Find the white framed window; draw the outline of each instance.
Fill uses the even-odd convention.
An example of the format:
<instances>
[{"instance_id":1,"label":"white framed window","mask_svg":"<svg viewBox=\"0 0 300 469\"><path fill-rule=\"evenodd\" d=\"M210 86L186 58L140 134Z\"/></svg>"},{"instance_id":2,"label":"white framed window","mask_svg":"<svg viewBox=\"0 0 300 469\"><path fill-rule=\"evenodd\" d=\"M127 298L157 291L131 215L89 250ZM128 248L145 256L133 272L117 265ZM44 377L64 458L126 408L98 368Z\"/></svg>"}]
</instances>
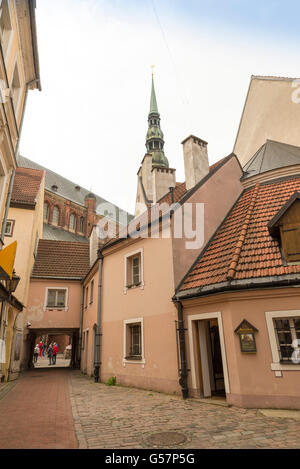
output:
<instances>
[{"instance_id":1,"label":"white framed window","mask_svg":"<svg viewBox=\"0 0 300 469\"><path fill-rule=\"evenodd\" d=\"M269 338L270 342L272 357L271 370L273 370L278 377L282 376L282 371L300 371L300 364L294 363L292 359L294 350L293 344L297 343L297 340L300 339L300 310L289 310L287 311L273 311L265 313Z\"/></svg>"},{"instance_id":2,"label":"white framed window","mask_svg":"<svg viewBox=\"0 0 300 469\"><path fill-rule=\"evenodd\" d=\"M133 319L124 320L123 325L124 329L123 346L123 367L128 363L136 363L140 364L144 367L145 363L144 346L144 323L143 318L137 318Z\"/></svg>"},{"instance_id":3,"label":"white framed window","mask_svg":"<svg viewBox=\"0 0 300 469\"><path fill-rule=\"evenodd\" d=\"M126 294L128 290L134 287L140 287L142 290L144 287L144 264L143 247L141 249L131 252L125 255L124 260L124 293Z\"/></svg>"},{"instance_id":4,"label":"white framed window","mask_svg":"<svg viewBox=\"0 0 300 469\"><path fill-rule=\"evenodd\" d=\"M15 220L7 220L5 230L5 236L13 237L11 236L13 236L13 232L15 223Z\"/></svg>"},{"instance_id":5,"label":"white framed window","mask_svg":"<svg viewBox=\"0 0 300 469\"><path fill-rule=\"evenodd\" d=\"M46 309L64 309L66 312L68 309L68 288L54 287L46 287L44 306L44 311L46 311Z\"/></svg>"}]
</instances>

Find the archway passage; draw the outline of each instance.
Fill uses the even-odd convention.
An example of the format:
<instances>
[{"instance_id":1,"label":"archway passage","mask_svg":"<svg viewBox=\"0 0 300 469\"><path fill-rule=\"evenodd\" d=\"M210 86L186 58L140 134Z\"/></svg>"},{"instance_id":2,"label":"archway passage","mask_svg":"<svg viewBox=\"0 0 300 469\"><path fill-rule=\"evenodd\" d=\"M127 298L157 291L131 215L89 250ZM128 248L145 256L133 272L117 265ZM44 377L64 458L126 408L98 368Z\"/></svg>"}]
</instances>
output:
<instances>
[{"instance_id":1,"label":"archway passage","mask_svg":"<svg viewBox=\"0 0 300 469\"><path fill-rule=\"evenodd\" d=\"M64 367L75 368L79 367L80 360L78 343L79 337L79 329L30 329L29 345L29 353L28 368L60 368ZM57 351L56 356L48 351L55 342Z\"/></svg>"}]
</instances>

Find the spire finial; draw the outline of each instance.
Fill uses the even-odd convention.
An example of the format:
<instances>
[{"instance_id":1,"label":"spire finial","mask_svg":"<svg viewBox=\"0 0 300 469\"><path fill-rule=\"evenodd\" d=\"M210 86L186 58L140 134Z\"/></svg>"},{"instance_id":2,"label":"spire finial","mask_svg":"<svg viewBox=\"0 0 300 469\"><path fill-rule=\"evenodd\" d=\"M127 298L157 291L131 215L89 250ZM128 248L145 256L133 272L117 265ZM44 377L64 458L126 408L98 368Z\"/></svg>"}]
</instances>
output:
<instances>
[{"instance_id":1,"label":"spire finial","mask_svg":"<svg viewBox=\"0 0 300 469\"><path fill-rule=\"evenodd\" d=\"M155 65L151 65L152 73L152 78L154 75L154 71Z\"/></svg>"}]
</instances>

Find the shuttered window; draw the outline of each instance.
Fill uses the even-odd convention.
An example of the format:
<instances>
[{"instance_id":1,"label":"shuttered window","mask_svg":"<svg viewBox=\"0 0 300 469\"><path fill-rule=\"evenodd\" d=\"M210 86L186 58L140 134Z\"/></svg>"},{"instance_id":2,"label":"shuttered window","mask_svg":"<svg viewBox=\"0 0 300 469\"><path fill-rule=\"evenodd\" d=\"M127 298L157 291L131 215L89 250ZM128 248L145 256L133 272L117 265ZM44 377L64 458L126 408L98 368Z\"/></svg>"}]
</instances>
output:
<instances>
[{"instance_id":1,"label":"shuttered window","mask_svg":"<svg viewBox=\"0 0 300 469\"><path fill-rule=\"evenodd\" d=\"M293 224L283 224L280 228L282 248L285 256L286 261L289 263L294 262L300 262L300 223L295 223Z\"/></svg>"}]
</instances>

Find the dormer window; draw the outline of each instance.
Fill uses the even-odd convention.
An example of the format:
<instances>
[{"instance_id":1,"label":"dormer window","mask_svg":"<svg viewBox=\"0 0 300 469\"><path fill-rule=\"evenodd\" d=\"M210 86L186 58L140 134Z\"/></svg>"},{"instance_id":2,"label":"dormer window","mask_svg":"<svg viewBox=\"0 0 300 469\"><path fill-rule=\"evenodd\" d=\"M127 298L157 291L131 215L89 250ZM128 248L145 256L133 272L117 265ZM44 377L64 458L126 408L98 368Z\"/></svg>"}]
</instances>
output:
<instances>
[{"instance_id":1,"label":"dormer window","mask_svg":"<svg viewBox=\"0 0 300 469\"><path fill-rule=\"evenodd\" d=\"M57 192L58 188L58 186L54 184L54 185L51 186L52 190L55 192Z\"/></svg>"},{"instance_id":2,"label":"dormer window","mask_svg":"<svg viewBox=\"0 0 300 469\"><path fill-rule=\"evenodd\" d=\"M295 192L269 223L268 226L270 234L279 241L284 261L288 264L300 263L300 193Z\"/></svg>"}]
</instances>

